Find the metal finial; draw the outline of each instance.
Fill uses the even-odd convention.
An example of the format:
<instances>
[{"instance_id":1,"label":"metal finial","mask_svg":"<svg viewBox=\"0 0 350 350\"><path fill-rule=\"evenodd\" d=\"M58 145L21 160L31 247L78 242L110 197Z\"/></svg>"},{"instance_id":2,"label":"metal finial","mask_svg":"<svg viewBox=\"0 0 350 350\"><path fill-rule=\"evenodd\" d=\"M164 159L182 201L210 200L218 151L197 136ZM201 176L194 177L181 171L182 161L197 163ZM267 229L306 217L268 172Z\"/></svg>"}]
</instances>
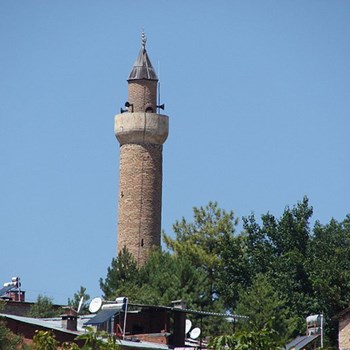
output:
<instances>
[{"instance_id":1,"label":"metal finial","mask_svg":"<svg viewBox=\"0 0 350 350\"><path fill-rule=\"evenodd\" d=\"M145 35L144 31L142 31L142 48L145 49L145 47L147 39Z\"/></svg>"}]
</instances>

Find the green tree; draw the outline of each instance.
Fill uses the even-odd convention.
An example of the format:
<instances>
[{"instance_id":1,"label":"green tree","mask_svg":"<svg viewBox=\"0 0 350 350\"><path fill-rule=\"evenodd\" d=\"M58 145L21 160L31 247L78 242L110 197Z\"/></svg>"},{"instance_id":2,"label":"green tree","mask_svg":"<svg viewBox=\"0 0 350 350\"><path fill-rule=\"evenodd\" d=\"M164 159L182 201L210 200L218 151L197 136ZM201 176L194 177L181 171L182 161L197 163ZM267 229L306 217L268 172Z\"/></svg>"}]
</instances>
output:
<instances>
[{"instance_id":1,"label":"green tree","mask_svg":"<svg viewBox=\"0 0 350 350\"><path fill-rule=\"evenodd\" d=\"M262 274L258 274L249 289L242 289L240 292L239 300L236 311L239 314L244 315L249 317L249 322L243 323L240 324L241 328L246 330L261 331L265 330L270 331L270 336L277 342L281 342L280 345L284 345L290 339L298 333L297 324L297 320L290 311L284 298L282 298L269 282L267 276Z\"/></svg>"},{"instance_id":2,"label":"green tree","mask_svg":"<svg viewBox=\"0 0 350 350\"><path fill-rule=\"evenodd\" d=\"M90 298L90 297L86 292L86 288L82 286L81 286L79 290L75 293L74 294L73 299L68 298L68 305L72 307L76 310L78 310L78 309L81 299L83 300L82 302L82 306L80 312L80 314L87 314L88 312L88 307L87 302Z\"/></svg>"},{"instance_id":3,"label":"green tree","mask_svg":"<svg viewBox=\"0 0 350 350\"><path fill-rule=\"evenodd\" d=\"M114 260L114 264L109 268L107 277L103 283L103 290L108 297L110 299L123 295L127 296L131 302L159 305L170 305L171 301L180 299L186 302L188 308L197 309L202 309L202 301L206 291L206 276L202 269L196 268L186 256L172 254L159 250L155 250L150 255L147 261L143 267L139 269L135 268L132 275L128 274L130 264L121 264ZM212 323L212 331L222 327L221 322ZM124 283L120 286L116 278L123 279L119 276L123 276ZM210 323L206 318L203 325ZM124 251L123 255L128 254ZM119 255L118 259L122 256Z\"/></svg>"},{"instance_id":4,"label":"green tree","mask_svg":"<svg viewBox=\"0 0 350 350\"><path fill-rule=\"evenodd\" d=\"M343 222L338 222L332 219L329 224L322 225L317 221L314 227L310 229L310 221L313 211L306 196L304 199L291 208L287 206L281 217L277 218L269 213L261 216L261 224L257 223L254 215L243 219L245 231L242 236L245 241L249 275L253 278L258 273L264 274L279 296L284 300L292 316L298 320L297 328L300 333L304 333L305 325L305 319L309 314L320 313L325 314L325 329L332 345L336 344L337 336L337 329L329 321L333 316L347 306L350 295L350 264L349 259L343 259L350 254L350 219L349 215Z\"/></svg>"},{"instance_id":5,"label":"green tree","mask_svg":"<svg viewBox=\"0 0 350 350\"><path fill-rule=\"evenodd\" d=\"M146 303L167 304L176 299L182 299L187 302L189 307L211 311L224 312L225 308L219 296L218 276L225 267L222 263L221 253L222 247L235 241L234 232L237 221L234 217L232 212L227 212L219 208L217 203L211 202L205 207L194 208L194 218L192 223L183 218L181 222L177 221L173 226L175 234L174 239L164 233L164 240L171 252L154 251L143 267L138 268L135 260L126 248L121 251L108 269L106 279L100 279L100 286L106 299L111 299L121 295L126 295L131 300Z\"/></svg>"},{"instance_id":6,"label":"green tree","mask_svg":"<svg viewBox=\"0 0 350 350\"><path fill-rule=\"evenodd\" d=\"M275 332L270 329L264 328L258 331L250 330L243 330L239 331L232 335L225 335L214 338L209 345L215 350L280 350L281 346L275 339Z\"/></svg>"},{"instance_id":7,"label":"green tree","mask_svg":"<svg viewBox=\"0 0 350 350\"><path fill-rule=\"evenodd\" d=\"M52 302L51 298L45 296L39 295L37 298L36 302L32 305L29 312L29 316L35 318L49 318L59 316L62 310L58 308L55 308Z\"/></svg>"},{"instance_id":8,"label":"green tree","mask_svg":"<svg viewBox=\"0 0 350 350\"><path fill-rule=\"evenodd\" d=\"M218 336L214 337L210 340L209 347L215 350L222 350L235 349L237 345L237 340L235 336L230 334L228 335L226 334Z\"/></svg>"},{"instance_id":9,"label":"green tree","mask_svg":"<svg viewBox=\"0 0 350 350\"><path fill-rule=\"evenodd\" d=\"M104 333L103 332L102 337L105 341L104 346L103 344L103 349L108 350L120 350L121 348L120 342L118 338L113 334Z\"/></svg>"},{"instance_id":10,"label":"green tree","mask_svg":"<svg viewBox=\"0 0 350 350\"><path fill-rule=\"evenodd\" d=\"M218 293L224 304L226 309L230 310L232 312L236 307L239 296L239 291L250 286L255 274L255 271L251 271L250 266L250 258L247 253L245 237L243 235L239 235L233 238L222 239L218 244L218 248L220 249L221 267L218 271L217 279L216 281Z\"/></svg>"},{"instance_id":11,"label":"green tree","mask_svg":"<svg viewBox=\"0 0 350 350\"><path fill-rule=\"evenodd\" d=\"M205 276L202 271L195 268L187 258L182 256L172 255L168 252L159 250L152 253L144 266L140 269L140 289L139 298L140 302L165 305L169 305L171 301L180 299L186 302L187 306L191 308L198 308L200 301L200 296L203 292L203 287Z\"/></svg>"},{"instance_id":12,"label":"green tree","mask_svg":"<svg viewBox=\"0 0 350 350\"><path fill-rule=\"evenodd\" d=\"M104 343L101 337L101 332L99 332L95 331L93 327L86 327L86 333L80 335L76 337L77 340L81 340L84 341L83 349L90 350L98 350L103 349Z\"/></svg>"},{"instance_id":13,"label":"green tree","mask_svg":"<svg viewBox=\"0 0 350 350\"><path fill-rule=\"evenodd\" d=\"M72 342L64 342L63 344L62 342L61 349L64 350L78 350L80 349L78 345L76 343Z\"/></svg>"},{"instance_id":14,"label":"green tree","mask_svg":"<svg viewBox=\"0 0 350 350\"><path fill-rule=\"evenodd\" d=\"M319 304L318 307L328 314L336 313L348 306L348 301L350 298L350 260L344 257L350 256L350 216L348 215L344 221L338 222L333 219L326 225L322 225L316 221L312 243L309 248L309 253L307 265L308 270L314 291L317 295Z\"/></svg>"},{"instance_id":15,"label":"green tree","mask_svg":"<svg viewBox=\"0 0 350 350\"><path fill-rule=\"evenodd\" d=\"M309 223L313 210L308 204L308 200L305 196L304 199L292 208L286 207L280 219L275 218L271 213L262 215L262 225L258 224L253 215L244 219L244 232L246 243L248 259L250 266L251 276L261 273L266 274L270 282L275 289L285 299L287 304L292 312L300 318L300 322L304 322L304 318L308 313L312 304L312 287L306 267L308 256L308 248L311 242L312 235L310 230Z\"/></svg>"},{"instance_id":16,"label":"green tree","mask_svg":"<svg viewBox=\"0 0 350 350\"><path fill-rule=\"evenodd\" d=\"M100 278L100 287L104 294L104 299L113 299L118 296L122 296L125 295L132 299L136 299L138 295L139 291L139 287L140 275L137 265L136 261L128 250L124 247L119 253L117 257L112 259L111 265L107 270L107 275L105 279Z\"/></svg>"},{"instance_id":17,"label":"green tree","mask_svg":"<svg viewBox=\"0 0 350 350\"><path fill-rule=\"evenodd\" d=\"M154 250L143 267L138 268L134 259L125 248L116 259L113 259L112 264L107 271L107 276L105 280L100 279L100 285L106 299L114 299L115 297L124 295L134 302L149 304L169 305L172 300L183 299L192 307L199 304L200 289L204 282L205 277L201 270L196 269L186 258L172 255L168 252L164 252L160 250Z\"/></svg>"},{"instance_id":18,"label":"green tree","mask_svg":"<svg viewBox=\"0 0 350 350\"><path fill-rule=\"evenodd\" d=\"M217 202L211 202L205 207L193 207L194 215L193 222L189 222L183 217L181 221L176 221L172 228L176 236L174 239L164 233L164 240L167 247L177 255L185 257L190 261L194 267L203 271L206 277L204 282L205 290L202 295L202 299L201 304L203 308L213 310L215 304L219 309L224 306L220 303L215 303L218 299L218 287L216 282L218 279L220 269L223 268L221 257L221 242L229 243L234 237L235 226L238 222L232 211L228 212L219 208Z\"/></svg>"},{"instance_id":19,"label":"green tree","mask_svg":"<svg viewBox=\"0 0 350 350\"><path fill-rule=\"evenodd\" d=\"M59 342L55 339L55 336L52 331L36 331L36 333L34 337L33 338L33 342L31 345L30 349L33 350L54 350L58 349Z\"/></svg>"},{"instance_id":20,"label":"green tree","mask_svg":"<svg viewBox=\"0 0 350 350\"><path fill-rule=\"evenodd\" d=\"M329 322L331 318L345 308L349 306L350 294L350 260L345 257L350 257L350 216L348 215L343 221L339 222L333 219L326 225L322 225L318 222L316 222L313 232L312 242L309 246L308 260L306 266L312 287L314 296L311 308L311 312L316 313L323 313L325 317L325 327L326 333L330 340L332 345L336 344L338 330L336 324Z\"/></svg>"},{"instance_id":21,"label":"green tree","mask_svg":"<svg viewBox=\"0 0 350 350\"><path fill-rule=\"evenodd\" d=\"M279 218L267 212L258 221L253 214L243 219L243 233L235 234L236 221L232 211L227 212L219 208L216 202L210 202L206 207L194 208L194 218L190 222L184 218L173 225L175 236L164 235L164 241L170 253L155 251L142 268L138 269L131 255L125 250L114 259L105 280L99 281L106 298L125 295L131 300L145 303L166 304L175 299L184 299L191 308L217 312L236 311L245 314L254 303L246 302L247 311L242 306L248 298L247 294L262 283L260 294L265 291L268 302L265 308L255 309L256 318L276 320L282 317L281 328L289 330L284 334L275 323L271 327L285 338L296 330L302 334L305 330L305 317L313 313L325 313L327 328L331 328L327 321L346 306L350 297L350 260L343 257L350 256L350 215L342 223L332 220L327 226L316 222L313 229L309 228L313 210L306 196L302 201L291 207L287 206ZM335 333L328 332L332 340L336 340ZM287 315L291 323L285 323ZM263 322L256 331L261 331Z\"/></svg>"}]
</instances>

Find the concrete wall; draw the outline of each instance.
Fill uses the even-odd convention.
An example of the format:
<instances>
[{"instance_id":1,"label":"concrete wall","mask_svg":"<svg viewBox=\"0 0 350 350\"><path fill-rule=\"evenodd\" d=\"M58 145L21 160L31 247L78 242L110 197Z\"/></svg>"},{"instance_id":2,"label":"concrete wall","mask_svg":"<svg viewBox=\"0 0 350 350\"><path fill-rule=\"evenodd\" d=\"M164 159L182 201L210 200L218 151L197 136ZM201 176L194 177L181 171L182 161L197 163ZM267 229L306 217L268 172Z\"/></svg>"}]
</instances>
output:
<instances>
[{"instance_id":1,"label":"concrete wall","mask_svg":"<svg viewBox=\"0 0 350 350\"><path fill-rule=\"evenodd\" d=\"M140 113L124 113L115 116L115 121L114 128L115 134L120 144L141 143L163 144L166 140L168 136L169 126L169 116L153 113L138 112Z\"/></svg>"}]
</instances>

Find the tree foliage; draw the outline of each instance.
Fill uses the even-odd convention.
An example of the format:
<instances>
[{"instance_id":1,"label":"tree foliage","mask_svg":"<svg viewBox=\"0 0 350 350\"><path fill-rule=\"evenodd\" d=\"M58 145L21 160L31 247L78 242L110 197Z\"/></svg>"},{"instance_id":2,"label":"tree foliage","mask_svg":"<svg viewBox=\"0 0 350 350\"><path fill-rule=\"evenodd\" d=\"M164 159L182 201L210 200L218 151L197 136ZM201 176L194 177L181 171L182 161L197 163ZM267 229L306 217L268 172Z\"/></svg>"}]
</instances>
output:
<instances>
[{"instance_id":1,"label":"tree foliage","mask_svg":"<svg viewBox=\"0 0 350 350\"><path fill-rule=\"evenodd\" d=\"M170 253L155 251L144 266L139 269L130 254L125 250L113 261L105 280L99 280L106 299L125 294L133 300L153 304L166 304L175 299L184 299L192 308L218 312L236 312L250 316L254 332L268 332L286 340L297 332L302 335L305 331L305 319L309 314L320 313L325 314L327 334L333 345L337 342L333 326L329 320L348 305L350 298L350 246L350 215L340 222L332 219L328 224L323 225L318 222L312 228L310 224L314 210L309 204L308 198L305 197L293 207L286 207L279 218L268 212L257 219L254 214L243 218L243 232L236 233L237 220L232 212L221 209L216 202L211 202L205 207L194 208L192 221L183 218L173 224L174 235L164 234L164 241ZM241 331L248 332L246 328L242 327ZM218 330L212 329L211 334Z\"/></svg>"},{"instance_id":2,"label":"tree foliage","mask_svg":"<svg viewBox=\"0 0 350 350\"><path fill-rule=\"evenodd\" d=\"M116 337L103 331L95 331L95 329L91 327L86 327L86 333L79 335L76 339L84 342L82 349L85 350L120 350L121 347Z\"/></svg>"},{"instance_id":3,"label":"tree foliage","mask_svg":"<svg viewBox=\"0 0 350 350\"><path fill-rule=\"evenodd\" d=\"M84 343L81 349L86 350L120 350L121 348L115 336L104 332L95 331L92 327L87 327L85 333L80 335L76 337L76 340L81 341ZM55 334L51 331L42 331L36 331L34 338L33 336L33 341L30 347L31 350L56 350L60 349L67 350L77 350L81 348L75 343L73 342L65 342L61 345L55 338ZM4 350L8 350L5 347Z\"/></svg>"},{"instance_id":4,"label":"tree foliage","mask_svg":"<svg viewBox=\"0 0 350 350\"><path fill-rule=\"evenodd\" d=\"M82 306L80 312L80 314L87 314L88 312L88 306L87 302L90 298L89 294L86 293L86 288L82 286L81 286L79 290L75 293L74 294L73 299L68 298L68 305L72 307L76 310L78 310L79 305L81 300L82 300Z\"/></svg>"},{"instance_id":5,"label":"tree foliage","mask_svg":"<svg viewBox=\"0 0 350 350\"><path fill-rule=\"evenodd\" d=\"M168 305L172 300L183 299L191 306L198 305L199 296L194 292L193 287L196 283L203 281L205 276L200 271L193 267L189 261L184 257L178 257L166 252L156 250L152 253L144 266L138 269L136 262L130 253L124 248L113 261L107 272L106 280L100 279L100 286L104 294L104 298L110 300L120 296L126 295L131 301L147 304L157 304Z\"/></svg>"},{"instance_id":6,"label":"tree foliage","mask_svg":"<svg viewBox=\"0 0 350 350\"><path fill-rule=\"evenodd\" d=\"M259 331L264 329L270 331L270 337L277 343L283 345L293 336L297 335L297 320L290 311L285 298L281 298L278 293L269 282L267 276L259 273L249 289L241 289L239 296L239 301L236 310L238 314L244 315L249 317L249 322L243 323L240 326L241 329L248 331Z\"/></svg>"},{"instance_id":7,"label":"tree foliage","mask_svg":"<svg viewBox=\"0 0 350 350\"><path fill-rule=\"evenodd\" d=\"M211 341L210 346L215 350L280 350L281 348L280 342L276 341L276 337L273 330L264 328L260 330L245 330L239 331L232 335L224 335L216 337Z\"/></svg>"},{"instance_id":8,"label":"tree foliage","mask_svg":"<svg viewBox=\"0 0 350 350\"><path fill-rule=\"evenodd\" d=\"M80 348L76 343L72 342L64 342L63 344L62 342L61 349L64 350L79 350Z\"/></svg>"},{"instance_id":9,"label":"tree foliage","mask_svg":"<svg viewBox=\"0 0 350 350\"><path fill-rule=\"evenodd\" d=\"M80 340L84 342L84 344L83 349L90 350L102 350L104 345L104 343L101 337L101 333L96 331L91 327L87 327L86 330L87 332L78 336L77 335L77 340Z\"/></svg>"},{"instance_id":10,"label":"tree foliage","mask_svg":"<svg viewBox=\"0 0 350 350\"><path fill-rule=\"evenodd\" d=\"M258 224L254 215L244 219L244 233L249 266L250 276L255 276L257 272L264 274L278 295L285 300L285 304L293 318L298 319L297 329L303 334L305 327L305 319L308 315L324 313L326 321L326 333L334 346L337 338L334 330L334 325L330 324L330 319L346 306L350 297L349 283L350 263L344 256L349 256L350 250L350 221L348 215L344 221L339 223L332 219L329 224L322 225L318 222L310 229L310 221L313 211L306 196L304 199L291 208L287 207L279 219L268 213L261 217L262 224Z\"/></svg>"},{"instance_id":11,"label":"tree foliage","mask_svg":"<svg viewBox=\"0 0 350 350\"><path fill-rule=\"evenodd\" d=\"M112 259L111 265L107 270L107 275L105 279L100 278L100 287L103 293L105 299L112 299L118 296L126 295L132 299L136 297L138 293L138 284L139 280L138 276L139 272L136 261L128 250L124 247L122 251L120 251L117 257Z\"/></svg>"},{"instance_id":12,"label":"tree foliage","mask_svg":"<svg viewBox=\"0 0 350 350\"><path fill-rule=\"evenodd\" d=\"M140 282L141 289L149 299L148 302L155 304L169 305L171 301L180 299L185 300L189 308L198 306L200 296L196 293L201 290L205 276L202 272L194 267L186 257L172 255L168 252L159 251L153 252L147 262L140 270ZM197 288L193 287L197 284ZM147 302L147 298L143 299Z\"/></svg>"},{"instance_id":13,"label":"tree foliage","mask_svg":"<svg viewBox=\"0 0 350 350\"><path fill-rule=\"evenodd\" d=\"M29 316L35 318L49 318L59 316L62 310L58 308L55 308L53 304L52 299L46 296L39 295L37 298L36 302L32 305L29 312Z\"/></svg>"},{"instance_id":14,"label":"tree foliage","mask_svg":"<svg viewBox=\"0 0 350 350\"><path fill-rule=\"evenodd\" d=\"M30 348L32 350L54 350L58 349L59 343L55 338L55 337L52 331L36 331L36 333L34 337L33 336L33 341Z\"/></svg>"},{"instance_id":15,"label":"tree foliage","mask_svg":"<svg viewBox=\"0 0 350 350\"><path fill-rule=\"evenodd\" d=\"M172 228L176 236L174 239L164 233L164 240L167 247L176 255L180 257L185 257L197 269L203 272L205 279L202 286L201 307L205 309L209 309L213 310L214 304L217 304L219 288L217 283L221 268L222 270L221 247L225 244L231 244L234 240L235 227L238 221L234 219L234 215L232 211L228 212L220 208L216 202L210 202L207 206L198 208L194 206L193 210L194 214L193 221L189 222L184 218L180 221L176 221ZM220 300L220 307L222 306Z\"/></svg>"}]
</instances>

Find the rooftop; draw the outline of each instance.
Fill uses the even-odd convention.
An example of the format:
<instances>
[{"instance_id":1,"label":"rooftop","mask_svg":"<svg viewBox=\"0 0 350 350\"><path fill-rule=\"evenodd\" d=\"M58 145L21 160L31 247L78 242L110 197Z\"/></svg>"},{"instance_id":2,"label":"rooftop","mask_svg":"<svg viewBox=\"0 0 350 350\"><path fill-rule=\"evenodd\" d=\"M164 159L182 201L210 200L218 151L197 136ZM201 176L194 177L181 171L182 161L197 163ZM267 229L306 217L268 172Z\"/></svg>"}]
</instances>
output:
<instances>
[{"instance_id":1,"label":"rooftop","mask_svg":"<svg viewBox=\"0 0 350 350\"><path fill-rule=\"evenodd\" d=\"M140 80L144 79L149 80L159 80L150 60L145 47L146 43L146 38L144 33L142 33L142 47L135 62L129 75L128 81L133 80Z\"/></svg>"}]
</instances>

